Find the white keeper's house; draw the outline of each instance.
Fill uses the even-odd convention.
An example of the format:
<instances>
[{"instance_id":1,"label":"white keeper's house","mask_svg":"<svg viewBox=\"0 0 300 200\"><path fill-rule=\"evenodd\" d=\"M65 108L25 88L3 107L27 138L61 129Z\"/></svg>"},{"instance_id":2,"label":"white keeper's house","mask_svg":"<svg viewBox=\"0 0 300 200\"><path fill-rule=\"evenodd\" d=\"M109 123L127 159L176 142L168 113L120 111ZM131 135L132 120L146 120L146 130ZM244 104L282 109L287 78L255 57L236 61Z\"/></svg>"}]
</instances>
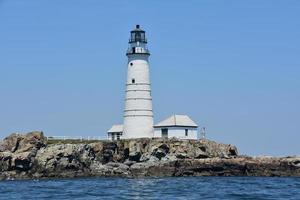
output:
<instances>
[{"instance_id":1,"label":"white keeper's house","mask_svg":"<svg viewBox=\"0 0 300 200\"><path fill-rule=\"evenodd\" d=\"M186 115L174 115L159 123L154 125L153 121L152 98L151 94L150 71L150 66L149 62L150 52L147 46L148 41L147 40L145 31L141 29L139 25L136 25L135 29L130 32L130 36L128 49L126 55L128 59L127 66L127 75L125 97L125 104L123 120L123 124L113 125L107 132L109 140L113 140L137 138L148 138L159 137L170 138L174 137L182 139L197 139L197 133L198 127L196 123Z\"/></svg>"},{"instance_id":2,"label":"white keeper's house","mask_svg":"<svg viewBox=\"0 0 300 200\"><path fill-rule=\"evenodd\" d=\"M155 125L154 126L154 137L172 138L173 137L181 139L197 139L198 137L198 126L191 118L186 115L174 115L162 121Z\"/></svg>"}]
</instances>

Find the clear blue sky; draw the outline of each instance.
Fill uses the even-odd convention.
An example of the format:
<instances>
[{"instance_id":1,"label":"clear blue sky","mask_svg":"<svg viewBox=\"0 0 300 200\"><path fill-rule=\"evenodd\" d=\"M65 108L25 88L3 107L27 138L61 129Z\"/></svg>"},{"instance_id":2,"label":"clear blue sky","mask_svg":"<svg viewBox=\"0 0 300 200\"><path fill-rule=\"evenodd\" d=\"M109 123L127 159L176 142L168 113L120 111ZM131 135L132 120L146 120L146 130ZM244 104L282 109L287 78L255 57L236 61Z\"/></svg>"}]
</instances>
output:
<instances>
[{"instance_id":1,"label":"clear blue sky","mask_svg":"<svg viewBox=\"0 0 300 200\"><path fill-rule=\"evenodd\" d=\"M300 1L294 0L230 0L200 0L178 1L174 0L154 1L121 0L117 1L80 0L0 0L0 139L13 132L26 132L32 130L43 130L46 135L93 136L105 136L107 130L112 124L122 122L123 103L125 86L127 59L125 55L130 30L139 23L147 32L151 57L151 73L155 118L155 123L174 113L190 115L201 127L206 125L208 138L219 142L236 144L242 154L259 155L289 155L300 154Z\"/></svg>"}]
</instances>

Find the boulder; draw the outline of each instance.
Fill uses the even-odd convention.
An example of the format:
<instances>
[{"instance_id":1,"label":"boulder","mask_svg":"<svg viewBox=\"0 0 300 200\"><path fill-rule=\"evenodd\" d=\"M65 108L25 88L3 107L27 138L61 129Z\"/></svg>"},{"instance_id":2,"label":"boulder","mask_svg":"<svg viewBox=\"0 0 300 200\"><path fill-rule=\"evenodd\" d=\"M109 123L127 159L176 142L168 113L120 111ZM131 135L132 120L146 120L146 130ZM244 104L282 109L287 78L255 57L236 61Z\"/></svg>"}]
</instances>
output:
<instances>
[{"instance_id":1,"label":"boulder","mask_svg":"<svg viewBox=\"0 0 300 200\"><path fill-rule=\"evenodd\" d=\"M89 166L93 163L95 158L91 146L87 144L60 144L58 145L49 145L48 147L40 149L37 154L35 158L35 165L33 170L38 174L41 174L41 176L56 177L85 176L90 174Z\"/></svg>"},{"instance_id":2,"label":"boulder","mask_svg":"<svg viewBox=\"0 0 300 200\"><path fill-rule=\"evenodd\" d=\"M207 152L203 151L203 148L195 148L194 152L195 152L194 156L196 159L209 158L209 156Z\"/></svg>"},{"instance_id":3,"label":"boulder","mask_svg":"<svg viewBox=\"0 0 300 200\"><path fill-rule=\"evenodd\" d=\"M0 172L3 172L11 170L11 166L13 155L12 153L8 152L0 152Z\"/></svg>"},{"instance_id":4,"label":"boulder","mask_svg":"<svg viewBox=\"0 0 300 200\"><path fill-rule=\"evenodd\" d=\"M232 145L228 145L228 153L229 151L228 155L231 156L238 156L238 151L236 147Z\"/></svg>"},{"instance_id":5,"label":"boulder","mask_svg":"<svg viewBox=\"0 0 300 200\"><path fill-rule=\"evenodd\" d=\"M102 152L101 151L100 156L98 153L98 157L100 157L100 161L104 163L106 163L110 162L114 160L114 154L115 156L118 152L118 147L116 143L112 142L106 142L101 145L103 145L102 150ZM102 155L101 157L101 152L102 154Z\"/></svg>"},{"instance_id":6,"label":"boulder","mask_svg":"<svg viewBox=\"0 0 300 200\"><path fill-rule=\"evenodd\" d=\"M157 148L153 150L152 155L159 159L160 160L164 157L169 153L169 148L167 144L163 144L161 145Z\"/></svg>"},{"instance_id":7,"label":"boulder","mask_svg":"<svg viewBox=\"0 0 300 200\"><path fill-rule=\"evenodd\" d=\"M179 152L175 154L176 158L181 159L185 159L189 158L187 154L188 153L183 153Z\"/></svg>"},{"instance_id":8,"label":"boulder","mask_svg":"<svg viewBox=\"0 0 300 200\"><path fill-rule=\"evenodd\" d=\"M106 166L110 166L114 168L116 170L117 169L121 171L125 171L124 172L128 170L129 168L130 167L122 163L109 162L111 163L107 163Z\"/></svg>"},{"instance_id":9,"label":"boulder","mask_svg":"<svg viewBox=\"0 0 300 200\"><path fill-rule=\"evenodd\" d=\"M20 140L22 140L23 136L15 133L12 134L4 139L2 143L0 144L1 146L1 148L0 148L2 152L6 151L15 152L18 148Z\"/></svg>"},{"instance_id":10,"label":"boulder","mask_svg":"<svg viewBox=\"0 0 300 200\"><path fill-rule=\"evenodd\" d=\"M1 146L0 151L2 152L6 151L15 152L19 153L29 151L34 148L36 148L38 149L44 146L46 142L43 132L34 131L36 132L32 132L25 134L27 135L15 134L17 133L12 134L4 139L2 143L0 144Z\"/></svg>"},{"instance_id":11,"label":"boulder","mask_svg":"<svg viewBox=\"0 0 300 200\"><path fill-rule=\"evenodd\" d=\"M141 156L141 152L135 151L130 153L129 154L129 160L132 161L136 161L136 162L140 161Z\"/></svg>"},{"instance_id":12,"label":"boulder","mask_svg":"<svg viewBox=\"0 0 300 200\"><path fill-rule=\"evenodd\" d=\"M104 165L98 162L93 162L90 167L91 172L93 175L102 176L127 176L131 173L127 170L129 170L129 166L125 165L126 164L111 162L107 163Z\"/></svg>"},{"instance_id":13,"label":"boulder","mask_svg":"<svg viewBox=\"0 0 300 200\"><path fill-rule=\"evenodd\" d=\"M149 168L154 166L157 165L158 165L158 163L152 162L143 162L141 163L137 163L133 164L130 168L130 171L133 176L139 177L144 176L148 176L147 174L149 170Z\"/></svg>"},{"instance_id":14,"label":"boulder","mask_svg":"<svg viewBox=\"0 0 300 200\"><path fill-rule=\"evenodd\" d=\"M24 171L30 170L32 166L33 165L32 160L31 152L21 152L23 153L19 153L13 156L12 161L11 167L14 169Z\"/></svg>"},{"instance_id":15,"label":"boulder","mask_svg":"<svg viewBox=\"0 0 300 200\"><path fill-rule=\"evenodd\" d=\"M300 168L300 160L296 160L291 163L292 165L293 166L299 168Z\"/></svg>"},{"instance_id":16,"label":"boulder","mask_svg":"<svg viewBox=\"0 0 300 200\"><path fill-rule=\"evenodd\" d=\"M142 154L139 160L141 162L145 162L149 161L149 160L151 156L152 155L148 152L143 154Z\"/></svg>"},{"instance_id":17,"label":"boulder","mask_svg":"<svg viewBox=\"0 0 300 200\"><path fill-rule=\"evenodd\" d=\"M136 161L131 161L127 160L122 164L124 164L130 167L132 165L136 163Z\"/></svg>"},{"instance_id":18,"label":"boulder","mask_svg":"<svg viewBox=\"0 0 300 200\"><path fill-rule=\"evenodd\" d=\"M177 161L178 160L176 156L175 155L171 155L169 154L167 155L160 160L163 161Z\"/></svg>"},{"instance_id":19,"label":"boulder","mask_svg":"<svg viewBox=\"0 0 300 200\"><path fill-rule=\"evenodd\" d=\"M91 143L90 146L93 150L95 152L93 153L98 153L103 151L104 147L103 142L99 142L95 143Z\"/></svg>"}]
</instances>

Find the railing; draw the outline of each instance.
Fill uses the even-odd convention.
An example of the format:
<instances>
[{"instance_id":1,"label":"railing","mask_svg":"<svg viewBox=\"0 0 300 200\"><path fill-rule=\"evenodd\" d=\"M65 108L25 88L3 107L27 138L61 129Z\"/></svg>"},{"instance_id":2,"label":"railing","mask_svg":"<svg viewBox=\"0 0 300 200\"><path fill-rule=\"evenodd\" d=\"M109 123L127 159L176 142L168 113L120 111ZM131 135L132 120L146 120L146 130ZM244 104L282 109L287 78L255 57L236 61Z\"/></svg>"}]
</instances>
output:
<instances>
[{"instance_id":1,"label":"railing","mask_svg":"<svg viewBox=\"0 0 300 200\"><path fill-rule=\"evenodd\" d=\"M150 54L149 50L146 48L135 48L135 50L134 50L130 48L127 50L127 54Z\"/></svg>"},{"instance_id":2,"label":"railing","mask_svg":"<svg viewBox=\"0 0 300 200\"><path fill-rule=\"evenodd\" d=\"M81 136L50 136L45 138L48 140L74 140L87 141L100 140L98 141L102 140L106 140L108 139L103 137L97 136L83 136L85 137Z\"/></svg>"},{"instance_id":3,"label":"railing","mask_svg":"<svg viewBox=\"0 0 300 200\"><path fill-rule=\"evenodd\" d=\"M83 136L85 137L81 136L48 136L50 137L46 137L46 140L71 140L88 141L95 141L95 140L99 141L104 140L108 140L108 138L103 136L102 137L100 136ZM0 142L3 142L4 138L0 138Z\"/></svg>"},{"instance_id":4,"label":"railing","mask_svg":"<svg viewBox=\"0 0 300 200\"><path fill-rule=\"evenodd\" d=\"M146 39L140 38L138 39L129 39L129 43L133 43L138 42L147 43L147 39L145 38Z\"/></svg>"}]
</instances>

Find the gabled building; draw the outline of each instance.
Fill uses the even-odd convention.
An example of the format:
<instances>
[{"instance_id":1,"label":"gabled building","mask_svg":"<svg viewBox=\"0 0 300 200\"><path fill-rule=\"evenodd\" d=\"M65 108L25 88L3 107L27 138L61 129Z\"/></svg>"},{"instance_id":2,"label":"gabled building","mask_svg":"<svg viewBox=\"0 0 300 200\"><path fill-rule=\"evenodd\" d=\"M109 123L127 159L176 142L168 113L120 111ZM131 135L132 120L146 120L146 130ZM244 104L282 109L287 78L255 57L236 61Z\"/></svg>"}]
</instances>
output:
<instances>
[{"instance_id":1,"label":"gabled building","mask_svg":"<svg viewBox=\"0 0 300 200\"><path fill-rule=\"evenodd\" d=\"M173 137L181 139L198 139L198 126L191 118L186 115L174 115L162 121L155 125L154 126L154 137L172 138Z\"/></svg>"},{"instance_id":2,"label":"gabled building","mask_svg":"<svg viewBox=\"0 0 300 200\"><path fill-rule=\"evenodd\" d=\"M111 140L120 140L122 138L123 132L123 125L114 125L107 131L108 137L108 139Z\"/></svg>"}]
</instances>

